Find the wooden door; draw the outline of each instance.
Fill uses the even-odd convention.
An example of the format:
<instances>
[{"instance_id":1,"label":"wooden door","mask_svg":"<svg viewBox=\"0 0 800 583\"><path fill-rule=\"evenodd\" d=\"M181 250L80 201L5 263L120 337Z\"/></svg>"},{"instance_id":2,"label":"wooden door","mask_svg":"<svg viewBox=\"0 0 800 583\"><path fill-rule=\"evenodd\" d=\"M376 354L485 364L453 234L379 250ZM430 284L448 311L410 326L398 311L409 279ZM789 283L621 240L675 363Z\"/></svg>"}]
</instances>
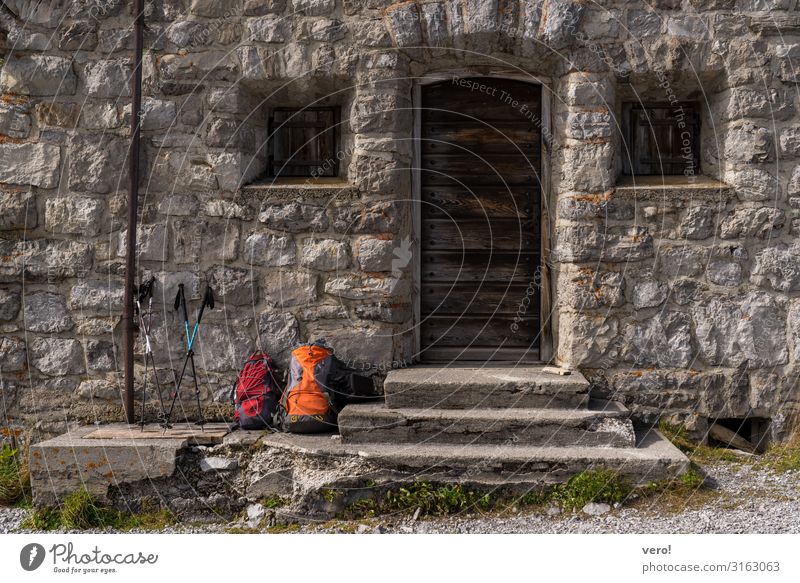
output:
<instances>
[{"instance_id":1,"label":"wooden door","mask_svg":"<svg viewBox=\"0 0 800 583\"><path fill-rule=\"evenodd\" d=\"M422 361L535 361L539 360L540 320L540 232L541 86L516 81L486 78L474 78L432 84L422 88L420 145L421 249L420 347Z\"/></svg>"}]
</instances>

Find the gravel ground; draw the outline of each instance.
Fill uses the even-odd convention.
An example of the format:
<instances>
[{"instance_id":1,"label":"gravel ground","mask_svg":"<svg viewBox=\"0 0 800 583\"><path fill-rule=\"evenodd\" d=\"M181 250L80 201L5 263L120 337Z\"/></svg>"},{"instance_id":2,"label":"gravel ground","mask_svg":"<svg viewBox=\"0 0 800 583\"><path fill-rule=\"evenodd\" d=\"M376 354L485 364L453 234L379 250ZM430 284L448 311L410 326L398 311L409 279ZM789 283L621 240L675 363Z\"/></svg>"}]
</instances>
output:
<instances>
[{"instance_id":1,"label":"gravel ground","mask_svg":"<svg viewBox=\"0 0 800 583\"><path fill-rule=\"evenodd\" d=\"M442 519L413 519L407 516L387 517L360 522L328 522L323 525L309 524L300 527L297 532L422 533L751 533L800 533L800 472L777 473L743 464L717 463L703 467L714 488L687 499L653 498L597 516L590 516L581 512L551 515L555 511L525 511L500 515L460 515ZM21 532L20 523L30 511L0 507L0 533ZM243 524L218 523L203 525L181 525L164 529L165 533L203 533L226 532L229 528Z\"/></svg>"},{"instance_id":2,"label":"gravel ground","mask_svg":"<svg viewBox=\"0 0 800 583\"><path fill-rule=\"evenodd\" d=\"M20 524L27 515L29 511L21 509L14 508L0 507L0 534L6 534L16 532L20 529Z\"/></svg>"}]
</instances>

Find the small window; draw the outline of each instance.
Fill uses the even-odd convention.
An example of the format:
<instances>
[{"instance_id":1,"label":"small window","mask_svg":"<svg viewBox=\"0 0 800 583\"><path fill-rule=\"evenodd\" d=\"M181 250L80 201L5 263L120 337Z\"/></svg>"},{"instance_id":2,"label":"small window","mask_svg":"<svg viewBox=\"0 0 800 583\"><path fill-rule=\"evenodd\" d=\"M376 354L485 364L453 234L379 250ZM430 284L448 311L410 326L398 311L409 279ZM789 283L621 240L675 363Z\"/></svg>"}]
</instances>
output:
<instances>
[{"instance_id":1,"label":"small window","mask_svg":"<svg viewBox=\"0 0 800 583\"><path fill-rule=\"evenodd\" d=\"M270 177L338 177L338 160L336 155L337 131L339 115L338 108L306 108L302 109L276 108L271 111L269 132L270 132L268 171Z\"/></svg>"},{"instance_id":2,"label":"small window","mask_svg":"<svg viewBox=\"0 0 800 583\"><path fill-rule=\"evenodd\" d=\"M700 174L699 159L700 124L697 106L693 103L663 103L653 104L629 103L623 105L623 132L627 151L623 152L623 173L627 175L681 175L690 176Z\"/></svg>"}]
</instances>

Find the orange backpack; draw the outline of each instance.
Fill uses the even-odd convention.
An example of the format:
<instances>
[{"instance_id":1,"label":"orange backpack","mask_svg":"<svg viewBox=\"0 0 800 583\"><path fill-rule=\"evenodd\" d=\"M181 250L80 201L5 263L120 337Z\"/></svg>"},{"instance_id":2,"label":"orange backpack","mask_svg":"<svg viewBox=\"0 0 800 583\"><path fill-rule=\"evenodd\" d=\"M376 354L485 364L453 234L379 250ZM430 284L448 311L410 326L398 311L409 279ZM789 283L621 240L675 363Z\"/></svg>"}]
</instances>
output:
<instances>
[{"instance_id":1,"label":"orange backpack","mask_svg":"<svg viewBox=\"0 0 800 583\"><path fill-rule=\"evenodd\" d=\"M295 433L319 433L336 429L337 412L332 401L331 390L328 386L328 378L334 365L333 350L322 341L300 345L291 352L290 381L281 398L283 430Z\"/></svg>"}]
</instances>

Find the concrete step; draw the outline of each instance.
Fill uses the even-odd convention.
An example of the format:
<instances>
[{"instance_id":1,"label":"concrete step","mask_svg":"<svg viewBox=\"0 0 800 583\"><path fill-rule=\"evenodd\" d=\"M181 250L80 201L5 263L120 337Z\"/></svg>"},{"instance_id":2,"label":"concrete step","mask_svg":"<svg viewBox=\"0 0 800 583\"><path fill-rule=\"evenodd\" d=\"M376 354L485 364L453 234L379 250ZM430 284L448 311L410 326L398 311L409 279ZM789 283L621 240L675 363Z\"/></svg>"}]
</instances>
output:
<instances>
[{"instance_id":1,"label":"concrete step","mask_svg":"<svg viewBox=\"0 0 800 583\"><path fill-rule=\"evenodd\" d=\"M542 366L527 366L495 366L473 367L438 366L415 366L411 368L389 371L384 384L386 406L391 409L406 408L472 409L477 408L505 409L509 408L566 409L586 408L589 400L589 382L576 370L569 375L561 376L542 372Z\"/></svg>"},{"instance_id":2,"label":"concrete step","mask_svg":"<svg viewBox=\"0 0 800 583\"><path fill-rule=\"evenodd\" d=\"M658 432L651 430L637 437L636 447L554 447L546 446L431 444L426 445L386 443L350 444L331 439L330 435L301 435L271 434L262 438L261 443L266 446L291 450L328 459L338 456L356 456L379 470L390 472L399 480L427 480L435 482L455 482L475 484L495 488L506 488L525 491L535 486L559 483L584 470L598 468L615 470L635 484L644 485L649 482L675 478L688 470L690 466L688 458Z\"/></svg>"},{"instance_id":3,"label":"concrete step","mask_svg":"<svg viewBox=\"0 0 800 583\"><path fill-rule=\"evenodd\" d=\"M626 408L619 403L603 401L590 401L590 409L432 409L410 408L389 409L382 404L361 404L346 406L339 415L339 427L344 443L400 443L424 445L438 443L461 444L501 444L559 446L592 446L633 447L635 442L634 430Z\"/></svg>"}]
</instances>

